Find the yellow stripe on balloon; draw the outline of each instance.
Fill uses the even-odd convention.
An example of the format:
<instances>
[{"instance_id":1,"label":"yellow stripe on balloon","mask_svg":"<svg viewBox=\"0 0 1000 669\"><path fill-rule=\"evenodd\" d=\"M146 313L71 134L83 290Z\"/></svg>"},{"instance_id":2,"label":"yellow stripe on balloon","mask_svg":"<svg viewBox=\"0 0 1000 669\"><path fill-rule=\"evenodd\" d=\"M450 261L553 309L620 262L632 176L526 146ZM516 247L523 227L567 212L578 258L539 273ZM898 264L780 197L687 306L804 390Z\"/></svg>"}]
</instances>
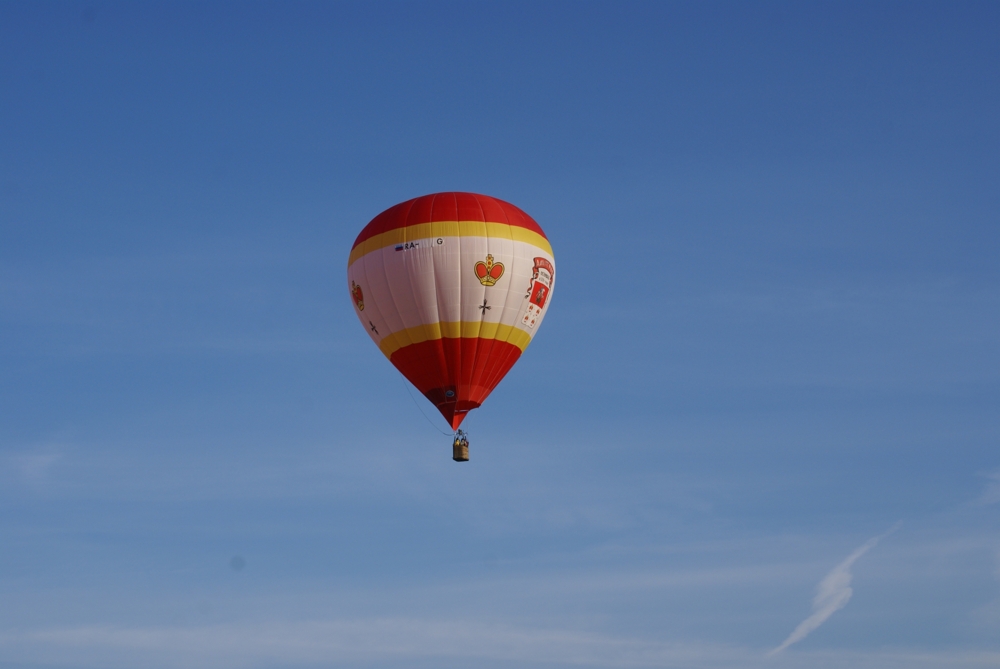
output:
<instances>
[{"instance_id":1,"label":"yellow stripe on balloon","mask_svg":"<svg viewBox=\"0 0 1000 669\"><path fill-rule=\"evenodd\" d=\"M441 322L416 326L392 333L383 338L379 344L380 349L388 359L399 349L409 345L442 338L475 338L504 340L517 347L523 352L531 341L531 336L522 329L499 323L487 323L479 321L464 321L462 322Z\"/></svg>"},{"instance_id":2,"label":"yellow stripe on balloon","mask_svg":"<svg viewBox=\"0 0 1000 669\"><path fill-rule=\"evenodd\" d=\"M424 223L392 229L366 239L353 248L349 257L348 268L352 265L357 259L373 251L418 239L442 237L486 237L506 239L528 243L541 249L552 256L552 247L545 237L529 229L504 223L473 221L440 221L429 223Z\"/></svg>"}]
</instances>

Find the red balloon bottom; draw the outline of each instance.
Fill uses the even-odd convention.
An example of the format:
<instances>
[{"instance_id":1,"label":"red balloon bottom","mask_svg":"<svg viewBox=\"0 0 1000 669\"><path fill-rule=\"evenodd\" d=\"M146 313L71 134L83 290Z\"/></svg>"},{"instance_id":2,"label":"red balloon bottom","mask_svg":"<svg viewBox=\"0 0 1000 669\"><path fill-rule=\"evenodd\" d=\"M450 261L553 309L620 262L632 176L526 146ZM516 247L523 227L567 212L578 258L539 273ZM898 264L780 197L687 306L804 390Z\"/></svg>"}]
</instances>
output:
<instances>
[{"instance_id":1,"label":"red balloon bottom","mask_svg":"<svg viewBox=\"0 0 1000 669\"><path fill-rule=\"evenodd\" d=\"M394 352L390 359L399 371L435 405L453 429L457 429L469 411L479 407L523 353L520 348L504 341L480 338L442 338L409 345Z\"/></svg>"}]
</instances>

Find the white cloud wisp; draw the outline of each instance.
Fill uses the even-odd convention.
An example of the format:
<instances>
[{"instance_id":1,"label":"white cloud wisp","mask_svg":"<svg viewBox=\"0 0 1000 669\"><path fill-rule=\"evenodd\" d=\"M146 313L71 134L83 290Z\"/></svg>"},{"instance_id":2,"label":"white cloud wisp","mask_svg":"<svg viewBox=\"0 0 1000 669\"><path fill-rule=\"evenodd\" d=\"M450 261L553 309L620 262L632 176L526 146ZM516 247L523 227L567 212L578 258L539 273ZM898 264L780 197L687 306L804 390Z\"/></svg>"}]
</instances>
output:
<instances>
[{"instance_id":1,"label":"white cloud wisp","mask_svg":"<svg viewBox=\"0 0 1000 669\"><path fill-rule=\"evenodd\" d=\"M980 497L977 501L978 505L986 506L1000 502L1000 471L996 471L986 475L990 480Z\"/></svg>"},{"instance_id":2,"label":"white cloud wisp","mask_svg":"<svg viewBox=\"0 0 1000 669\"><path fill-rule=\"evenodd\" d=\"M782 652L791 645L801 640L827 620L832 614L846 605L854 592L850 586L853 575L850 570L854 563L878 543L882 539L898 529L898 523L886 532L867 541L833 569L821 580L817 588L817 593L813 601L813 613L798 625L782 644L770 651L767 655L772 656Z\"/></svg>"}]
</instances>

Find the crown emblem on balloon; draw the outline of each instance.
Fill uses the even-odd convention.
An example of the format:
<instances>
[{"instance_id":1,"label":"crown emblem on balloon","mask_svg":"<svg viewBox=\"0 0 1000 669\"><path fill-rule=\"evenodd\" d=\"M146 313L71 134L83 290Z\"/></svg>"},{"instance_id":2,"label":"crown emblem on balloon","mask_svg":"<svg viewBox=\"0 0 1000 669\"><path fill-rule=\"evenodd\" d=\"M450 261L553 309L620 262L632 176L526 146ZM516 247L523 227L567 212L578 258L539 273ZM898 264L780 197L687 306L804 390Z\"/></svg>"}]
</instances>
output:
<instances>
[{"instance_id":1,"label":"crown emblem on balloon","mask_svg":"<svg viewBox=\"0 0 1000 669\"><path fill-rule=\"evenodd\" d=\"M504 273L504 265L501 263L495 263L492 255L488 254L485 261L479 261L475 264L474 269L476 275L482 285L487 286L494 286Z\"/></svg>"},{"instance_id":2,"label":"crown emblem on balloon","mask_svg":"<svg viewBox=\"0 0 1000 669\"><path fill-rule=\"evenodd\" d=\"M352 297L360 312L364 310L363 293L361 287L352 280L351 285L352 285L351 292Z\"/></svg>"}]
</instances>

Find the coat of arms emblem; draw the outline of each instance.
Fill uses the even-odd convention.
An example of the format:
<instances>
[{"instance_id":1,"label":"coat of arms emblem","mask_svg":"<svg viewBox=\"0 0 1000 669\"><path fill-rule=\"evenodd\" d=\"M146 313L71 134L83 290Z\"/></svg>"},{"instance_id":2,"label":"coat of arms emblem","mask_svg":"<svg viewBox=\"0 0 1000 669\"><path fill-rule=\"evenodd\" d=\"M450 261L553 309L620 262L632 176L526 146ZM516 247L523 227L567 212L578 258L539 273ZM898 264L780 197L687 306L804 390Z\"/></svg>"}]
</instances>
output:
<instances>
[{"instance_id":1,"label":"coat of arms emblem","mask_svg":"<svg viewBox=\"0 0 1000 669\"><path fill-rule=\"evenodd\" d=\"M361 287L352 280L351 284L352 286L350 291L352 298L360 312L364 310L363 293Z\"/></svg>"},{"instance_id":2,"label":"coat of arms emblem","mask_svg":"<svg viewBox=\"0 0 1000 669\"><path fill-rule=\"evenodd\" d=\"M525 299L529 302L521 323L530 328L534 327L544 307L554 279L554 267L549 260L538 256L534 260L533 273Z\"/></svg>"}]
</instances>

